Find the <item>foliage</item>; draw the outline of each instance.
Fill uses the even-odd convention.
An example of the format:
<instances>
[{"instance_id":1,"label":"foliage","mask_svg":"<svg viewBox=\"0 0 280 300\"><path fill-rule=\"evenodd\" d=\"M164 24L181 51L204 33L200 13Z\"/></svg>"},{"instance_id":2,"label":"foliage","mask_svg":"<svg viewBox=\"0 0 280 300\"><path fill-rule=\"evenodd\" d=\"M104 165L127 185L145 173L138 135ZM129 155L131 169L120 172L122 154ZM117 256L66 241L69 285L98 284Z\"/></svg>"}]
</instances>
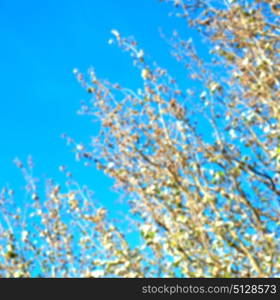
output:
<instances>
[{"instance_id":1,"label":"foliage","mask_svg":"<svg viewBox=\"0 0 280 300\"><path fill-rule=\"evenodd\" d=\"M68 138L68 142L74 144L78 158L94 165L115 179L117 189L125 195L131 209L131 214L142 237L140 245L129 245L126 236L106 215L106 209L97 206L90 193L73 181L62 187L48 180L45 195L40 197L30 169L17 162L27 179L31 196L23 211L13 206L13 192L3 189L1 201L1 254L0 259L2 276L33 276L36 272L42 276L93 276L150 277L154 276L217 277L280 277L280 189L279 185L280 169L280 115L279 96L280 61L279 54L280 8L276 1L229 1L175 0L169 2L173 5L175 15L187 20L188 26L198 30L211 48L211 61L206 61L199 57L192 40L184 41L176 31L170 41L174 56L184 64L193 83L192 88L183 91L167 71L147 59L144 52L132 38L124 38L115 30L111 31L115 37L110 43L116 43L132 56L134 64L143 80L143 87L134 91L98 78L93 68L86 76L75 70L78 79L91 96L88 102L82 105L80 113L97 118L101 124L99 136L93 139L89 145L83 146Z\"/></svg>"}]
</instances>

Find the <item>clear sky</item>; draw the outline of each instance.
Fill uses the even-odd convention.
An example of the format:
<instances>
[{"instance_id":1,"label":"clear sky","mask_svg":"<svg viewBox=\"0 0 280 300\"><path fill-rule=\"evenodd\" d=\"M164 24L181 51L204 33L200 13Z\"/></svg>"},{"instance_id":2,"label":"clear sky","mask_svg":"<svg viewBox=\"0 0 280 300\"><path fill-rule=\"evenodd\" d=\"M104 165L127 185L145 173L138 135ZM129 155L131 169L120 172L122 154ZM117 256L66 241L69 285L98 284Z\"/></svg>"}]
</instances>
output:
<instances>
[{"instance_id":1,"label":"clear sky","mask_svg":"<svg viewBox=\"0 0 280 300\"><path fill-rule=\"evenodd\" d=\"M168 16L171 7L156 0L49 0L45 1L31 0L0 0L0 35L1 39L0 60L1 105L0 110L0 186L10 183L17 187L24 184L21 175L12 162L15 157L25 160L28 154L33 156L36 167L36 175L46 174L48 177L59 178L58 165L68 165L72 170L79 181L88 185L95 191L98 199L107 203L116 197L109 190L112 181L92 168L88 170L79 163L75 162L74 155L61 137L64 132L79 141L86 142L95 131L94 125L87 118L76 115L81 100L89 97L77 82L72 72L73 68L86 72L89 67L93 66L99 76L135 89L141 81L137 70L134 70L129 57L115 46L108 45L111 29L118 29L124 36L133 35L145 50L163 67L174 68L174 72L181 71L174 59L169 58L168 47L159 34L160 27L168 34L178 27L188 36L183 22Z\"/></svg>"}]
</instances>

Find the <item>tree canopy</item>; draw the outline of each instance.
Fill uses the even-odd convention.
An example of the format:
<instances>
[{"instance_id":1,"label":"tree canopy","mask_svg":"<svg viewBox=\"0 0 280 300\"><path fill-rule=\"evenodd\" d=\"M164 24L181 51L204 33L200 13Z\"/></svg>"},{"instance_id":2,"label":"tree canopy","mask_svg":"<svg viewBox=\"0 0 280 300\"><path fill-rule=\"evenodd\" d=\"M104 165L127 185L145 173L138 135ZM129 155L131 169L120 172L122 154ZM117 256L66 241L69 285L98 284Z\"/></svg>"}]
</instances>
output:
<instances>
[{"instance_id":1,"label":"tree canopy","mask_svg":"<svg viewBox=\"0 0 280 300\"><path fill-rule=\"evenodd\" d=\"M32 173L32 159L25 163L15 161L26 179L29 201L22 207L18 206L11 189L3 188L0 200L0 275L4 277L27 277L31 276L58 277L177 277L280 277L280 107L279 103L280 53L280 5L275 1L254 1L170 0L158 5L169 5L174 15L186 21L186 28L197 30L203 42L211 49L209 59L198 55L195 41L183 39L177 31L168 40L175 58L185 66L186 73L193 82L192 86L183 89L169 72L149 59L134 38L123 37L116 29L112 30L113 38L109 43L114 43L130 55L144 83L136 91L100 78L93 68L85 75L75 68L74 73L81 84L89 93L88 101L82 104L79 114L90 116L100 123L100 133L85 146L65 135L68 143L75 146L77 157L91 166L102 170L115 180L115 187L129 204L131 225L141 236L139 244L135 245L127 240L126 231L108 216L106 207L96 204L90 190L84 188L69 175L67 169L61 168L67 177L64 184L48 180L44 191L40 190Z\"/></svg>"}]
</instances>

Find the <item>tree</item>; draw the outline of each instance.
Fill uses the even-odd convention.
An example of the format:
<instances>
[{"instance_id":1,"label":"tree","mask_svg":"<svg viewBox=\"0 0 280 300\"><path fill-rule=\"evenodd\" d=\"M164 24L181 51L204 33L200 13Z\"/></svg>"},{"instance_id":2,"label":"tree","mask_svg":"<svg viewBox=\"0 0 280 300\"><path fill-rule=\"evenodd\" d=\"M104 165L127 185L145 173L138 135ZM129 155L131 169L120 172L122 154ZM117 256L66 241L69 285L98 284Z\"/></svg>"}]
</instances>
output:
<instances>
[{"instance_id":1,"label":"tree","mask_svg":"<svg viewBox=\"0 0 280 300\"><path fill-rule=\"evenodd\" d=\"M198 30L211 48L211 62L199 57L194 44L191 40L184 41L176 31L169 41L173 48L175 57L185 65L189 76L194 81L193 88L183 91L166 70L149 61L134 39L123 37L113 29L114 40L121 48L129 53L143 80L143 87L134 91L98 78L93 69L86 76L75 70L78 79L91 96L88 102L82 105L80 113L96 117L101 123L100 133L89 145L83 146L66 136L69 143L74 144L79 158L97 167L116 180L115 187L125 196L130 206L132 219L141 236L141 244L136 246L129 243L125 234L107 216L105 208L96 205L89 190L81 188L74 180L68 180L64 186L48 181L46 187L46 196L41 196L31 172L32 161L26 165L16 161L27 180L30 197L25 214L13 205L13 192L4 188L1 195L1 241L0 272L2 276L33 276L36 272L42 276L91 276L96 277L111 276L134 277L173 276L198 277L280 277L280 188L279 184L280 170L280 114L279 97L280 59L279 55L280 9L276 1L236 1L170 0L176 15L185 19L188 26Z\"/></svg>"}]
</instances>

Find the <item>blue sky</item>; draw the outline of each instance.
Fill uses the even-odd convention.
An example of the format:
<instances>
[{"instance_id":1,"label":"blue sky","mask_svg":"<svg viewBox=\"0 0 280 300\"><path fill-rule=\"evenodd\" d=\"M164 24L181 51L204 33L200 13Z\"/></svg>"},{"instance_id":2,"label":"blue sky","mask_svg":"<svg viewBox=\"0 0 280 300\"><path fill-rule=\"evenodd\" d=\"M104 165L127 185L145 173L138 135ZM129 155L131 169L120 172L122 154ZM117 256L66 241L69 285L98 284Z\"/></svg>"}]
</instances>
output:
<instances>
[{"instance_id":1,"label":"blue sky","mask_svg":"<svg viewBox=\"0 0 280 300\"><path fill-rule=\"evenodd\" d=\"M87 169L74 160L74 155L61 137L61 133L66 133L78 141L87 142L89 136L96 132L94 125L87 118L76 115L81 100L89 98L77 82L72 72L75 67L84 72L92 65L99 76L135 89L141 81L137 70L133 68L129 56L116 47L108 45L111 29L118 29L124 36L133 35L145 50L161 65L177 72L181 70L175 61L169 55L167 43L160 37L159 30L160 26L168 35L175 29L181 28L188 37L184 23L173 17L169 17L170 7L155 0L109 0L105 1L89 0L50 0L46 1L24 0L0 0L0 34L1 38L0 59L1 70L0 74L1 90L0 123L0 187L8 183L20 189L24 183L21 175L12 162L16 156L24 161L29 154L34 158L37 176L45 175L59 179L58 165L68 165L79 181L90 186L96 193L96 197L101 201L107 202L117 198L110 190L112 181L93 168Z\"/></svg>"}]
</instances>

